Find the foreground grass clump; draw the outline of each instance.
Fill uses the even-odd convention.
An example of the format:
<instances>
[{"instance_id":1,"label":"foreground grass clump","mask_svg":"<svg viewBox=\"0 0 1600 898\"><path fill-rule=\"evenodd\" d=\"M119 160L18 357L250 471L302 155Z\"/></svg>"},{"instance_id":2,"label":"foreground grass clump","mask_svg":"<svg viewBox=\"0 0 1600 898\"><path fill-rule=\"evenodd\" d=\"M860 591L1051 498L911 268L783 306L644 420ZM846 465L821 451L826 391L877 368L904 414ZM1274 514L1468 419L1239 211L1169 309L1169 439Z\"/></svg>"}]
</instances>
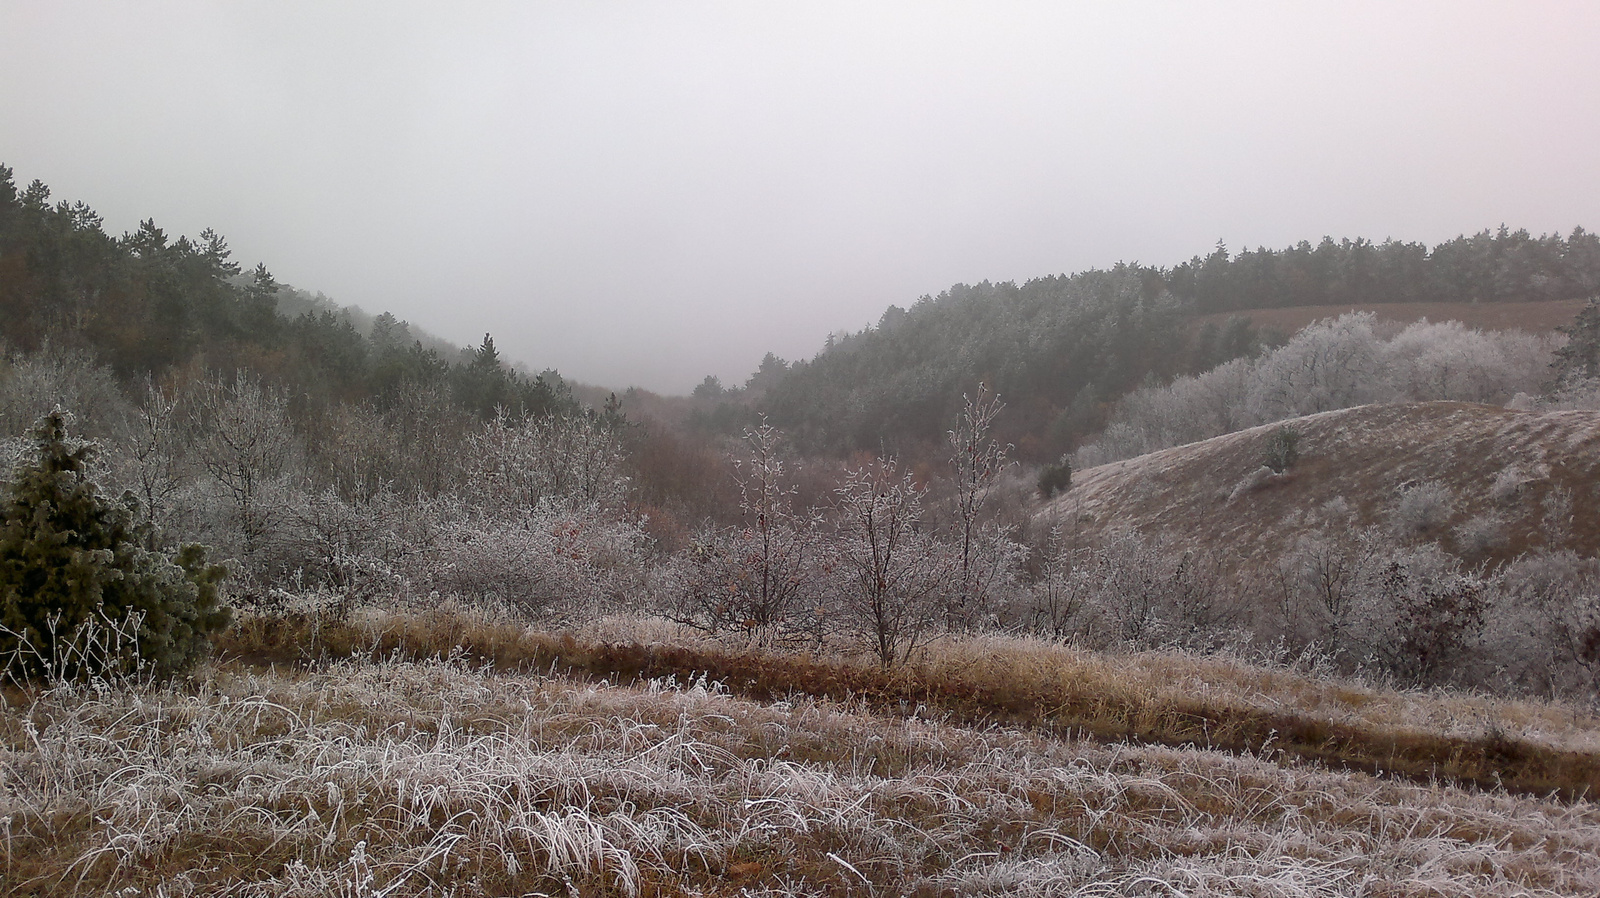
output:
<instances>
[{"instance_id":1,"label":"foreground grass clump","mask_svg":"<svg viewBox=\"0 0 1600 898\"><path fill-rule=\"evenodd\" d=\"M480 894L676 895L891 894L950 895L1584 895L1600 894L1600 810L1595 805L1409 783L1196 748L1141 747L871 713L860 704L803 697L760 703L732 696L713 682L661 679L620 686L560 675L497 672L457 660L338 661L312 669L214 666L186 686L67 688L12 696L0 724L0 794L5 894L455 895Z\"/></svg>"}]
</instances>

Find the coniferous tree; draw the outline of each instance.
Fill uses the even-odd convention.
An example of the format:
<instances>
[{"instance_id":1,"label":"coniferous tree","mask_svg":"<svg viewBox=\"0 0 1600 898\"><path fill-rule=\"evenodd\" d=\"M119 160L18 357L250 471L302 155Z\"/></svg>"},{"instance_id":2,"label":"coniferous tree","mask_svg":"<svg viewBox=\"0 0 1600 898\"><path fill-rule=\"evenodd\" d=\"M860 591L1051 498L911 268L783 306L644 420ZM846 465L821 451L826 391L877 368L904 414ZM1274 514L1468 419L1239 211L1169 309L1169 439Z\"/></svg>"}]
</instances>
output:
<instances>
[{"instance_id":1,"label":"coniferous tree","mask_svg":"<svg viewBox=\"0 0 1600 898\"><path fill-rule=\"evenodd\" d=\"M130 493L117 502L103 497L89 472L93 446L67 436L67 415L58 409L41 419L33 432L37 456L17 469L0 509L0 661L11 675L88 676L144 662L163 674L184 670L209 650L209 637L228 623L230 611L219 602L219 585L226 569L206 563L204 547L186 544L173 555L155 548L152 527L136 520L137 502ZM105 641L106 629L135 640Z\"/></svg>"},{"instance_id":2,"label":"coniferous tree","mask_svg":"<svg viewBox=\"0 0 1600 898\"><path fill-rule=\"evenodd\" d=\"M1591 297L1572 324L1557 329L1569 337L1569 343L1556 351L1554 384L1556 388L1570 385L1573 381L1600 376L1600 296Z\"/></svg>"}]
</instances>

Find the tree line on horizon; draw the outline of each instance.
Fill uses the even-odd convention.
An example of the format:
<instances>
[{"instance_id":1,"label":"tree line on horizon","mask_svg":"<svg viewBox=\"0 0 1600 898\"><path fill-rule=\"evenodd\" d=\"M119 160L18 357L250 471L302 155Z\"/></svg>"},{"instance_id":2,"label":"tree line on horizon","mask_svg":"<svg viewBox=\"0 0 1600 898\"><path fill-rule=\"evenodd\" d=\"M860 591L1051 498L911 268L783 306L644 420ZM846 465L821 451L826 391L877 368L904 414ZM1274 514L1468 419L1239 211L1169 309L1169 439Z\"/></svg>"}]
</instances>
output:
<instances>
[{"instance_id":1,"label":"tree line on horizon","mask_svg":"<svg viewBox=\"0 0 1600 898\"><path fill-rule=\"evenodd\" d=\"M769 355L743 390L706 387L697 423L708 431L736 432L760 411L785 428L809 451L839 455L888 447L909 454L938 443L943 424L957 408L963 385L983 381L1008 396L1009 409L997 426L1025 460L1043 463L1070 451L1103 429L1121 395L1257 354L1289 338L1239 316L1195 326L1196 317L1269 308L1433 302L1509 303L1586 298L1600 292L1600 237L1583 229L1536 237L1504 227L1427 246L1421 243L1356 239L1230 253L1224 246L1167 269L1135 263L1014 283L959 284L904 309L891 305L875 326L831 338L816 358L788 363Z\"/></svg>"},{"instance_id":2,"label":"tree line on horizon","mask_svg":"<svg viewBox=\"0 0 1600 898\"><path fill-rule=\"evenodd\" d=\"M193 377L196 372L247 373L283 388L300 403L324 408L335 402L371 401L387 408L412 393L438 392L485 421L501 410L520 416L577 408L570 386L553 370L529 378L505 364L488 333L479 347L449 353L413 334L409 324L386 312L359 329L348 312L314 308L286 315L283 309L306 305L262 264L247 272L233 258L224 238L212 230L172 239L150 219L142 221L136 231L115 237L104 231L102 218L83 202L51 204L49 188L37 179L19 191L10 168L0 164L0 334L6 351L33 353L47 346L89 352L128 383L140 378Z\"/></svg>"}]
</instances>

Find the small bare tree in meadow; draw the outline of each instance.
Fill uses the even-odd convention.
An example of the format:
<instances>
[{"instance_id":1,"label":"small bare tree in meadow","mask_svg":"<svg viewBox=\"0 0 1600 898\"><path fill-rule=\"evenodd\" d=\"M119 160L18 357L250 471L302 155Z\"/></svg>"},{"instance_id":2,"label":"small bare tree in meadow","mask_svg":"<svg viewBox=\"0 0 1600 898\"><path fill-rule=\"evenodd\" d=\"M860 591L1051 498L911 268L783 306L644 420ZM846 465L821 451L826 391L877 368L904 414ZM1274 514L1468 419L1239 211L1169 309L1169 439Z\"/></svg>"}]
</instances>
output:
<instances>
[{"instance_id":1,"label":"small bare tree in meadow","mask_svg":"<svg viewBox=\"0 0 1600 898\"><path fill-rule=\"evenodd\" d=\"M1351 533L1348 528L1329 527L1323 531L1301 537L1291 551L1279 561L1276 572L1280 593L1281 608L1292 639L1320 645L1330 654L1338 655L1346 648L1346 636L1361 588L1383 543L1382 535L1374 530Z\"/></svg>"},{"instance_id":2,"label":"small bare tree in meadow","mask_svg":"<svg viewBox=\"0 0 1600 898\"><path fill-rule=\"evenodd\" d=\"M983 512L1001 474L1010 463L1007 457L1011 448L990 436L994 422L1004 405L995 393L980 382L974 396L964 396L964 405L953 430L947 432L955 493L954 501L960 553L958 577L946 613L946 625L952 628L969 625L988 611L993 583L1005 576L1001 568L1009 559L1009 553L985 551Z\"/></svg>"},{"instance_id":3,"label":"small bare tree in meadow","mask_svg":"<svg viewBox=\"0 0 1600 898\"><path fill-rule=\"evenodd\" d=\"M1033 588L1032 625L1034 630L1056 639L1063 639L1077 634L1084 625L1091 585L1087 573L1075 566L1074 559L1080 548L1058 522L1052 526L1040 555L1038 578Z\"/></svg>"},{"instance_id":4,"label":"small bare tree in meadow","mask_svg":"<svg viewBox=\"0 0 1600 898\"><path fill-rule=\"evenodd\" d=\"M942 615L946 591L959 576L959 559L921 528L924 492L892 457L851 471L836 492L837 536L832 549L842 576L841 605L851 626L885 668L900 664L933 635Z\"/></svg>"},{"instance_id":5,"label":"small bare tree in meadow","mask_svg":"<svg viewBox=\"0 0 1600 898\"><path fill-rule=\"evenodd\" d=\"M755 644L766 645L802 635L791 619L807 593L813 590L818 538L816 514L796 507L797 488L792 481L782 457L782 433L764 421L757 427L745 430L744 441L749 455L735 461L735 480L739 488L742 523L733 527L705 529L698 537L674 616L684 623L714 632L724 630L742 631Z\"/></svg>"},{"instance_id":6,"label":"small bare tree in meadow","mask_svg":"<svg viewBox=\"0 0 1600 898\"><path fill-rule=\"evenodd\" d=\"M738 536L743 552L737 597L745 626L757 640L768 641L783 627L807 585L806 566L812 562L815 546L816 522L813 513L795 508L797 488L788 478L780 451L781 433L764 420L758 427L744 431L750 455L736 465L743 525Z\"/></svg>"}]
</instances>

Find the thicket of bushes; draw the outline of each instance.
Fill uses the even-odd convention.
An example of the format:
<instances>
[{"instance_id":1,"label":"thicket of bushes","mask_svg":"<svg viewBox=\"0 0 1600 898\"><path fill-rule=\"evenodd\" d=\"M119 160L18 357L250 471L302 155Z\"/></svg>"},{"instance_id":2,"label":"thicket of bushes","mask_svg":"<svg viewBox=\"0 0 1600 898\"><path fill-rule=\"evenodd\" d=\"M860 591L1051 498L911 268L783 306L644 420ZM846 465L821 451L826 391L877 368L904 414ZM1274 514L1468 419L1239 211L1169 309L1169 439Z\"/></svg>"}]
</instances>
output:
<instances>
[{"instance_id":1,"label":"thicket of bushes","mask_svg":"<svg viewBox=\"0 0 1600 898\"><path fill-rule=\"evenodd\" d=\"M1168 383L1140 388L1118 400L1105 431L1073 454L1074 468L1082 469L1297 416L1379 402L1443 400L1504 404L1521 394L1539 395L1551 381L1554 352L1566 342L1562 335L1534 335L1518 331L1484 332L1453 322L1418 322L1402 329L1382 324L1372 312L1355 312L1313 323L1276 349L1230 361L1202 373L1177 377Z\"/></svg>"},{"instance_id":2,"label":"thicket of bushes","mask_svg":"<svg viewBox=\"0 0 1600 898\"><path fill-rule=\"evenodd\" d=\"M1040 530L1029 517L1037 480L1012 464L989 430L999 403L981 391L951 424L945 468L908 471L889 457L851 467L804 470L775 427L751 428L724 470L737 489L738 513L666 540L639 505L627 464L628 424L615 410L479 420L437 397L418 396L404 416L356 403L309 417L273 387L245 377L199 376L127 392L86 354L51 351L11 357L0 380L0 412L13 432L43 404L76 403L103 450L97 477L138 495L144 518L188 540L210 544L231 566L230 598L247 609L311 608L337 615L365 606L433 606L448 598L555 625L618 612L661 614L735 643L865 652L885 665L899 664L940 634L995 628L1036 632L1094 647L1317 652L1334 664L1417 684L1454 683L1545 693L1596 695L1600 687L1600 571L1595 561L1553 547L1496 570L1478 569L1442 550L1495 539L1495 521L1471 521L1451 530L1436 509L1454 499L1427 482L1394 497L1385 530L1360 530L1336 504L1318 512L1325 522L1267 574L1242 584L1206 553L1125 531L1090 545L1065 529ZM816 485L806 479L832 478L832 489L815 502ZM9 452L25 457L27 445L13 440Z\"/></svg>"},{"instance_id":3,"label":"thicket of bushes","mask_svg":"<svg viewBox=\"0 0 1600 898\"><path fill-rule=\"evenodd\" d=\"M944 632L1020 628L1103 647L1282 645L1418 683L1459 682L1593 695L1600 640L1593 561L1550 550L1493 571L1470 568L1438 547L1491 546L1504 535L1492 516L1443 529L1449 496L1422 485L1397 498L1382 535L1333 526L1286 557L1265 584L1231 581L1206 554L1126 532L1089 545L1031 523L1033 495L1070 488L1071 470L1294 415L1389 399L1445 398L1500 402L1542 390L1555 357L1564 377L1543 404L1591 402L1600 312L1579 320L1571 341L1426 323L1387 333L1366 313L1319 322L1272 351L1237 323L1183 343L1181 295L1240 269L1218 268L1179 284L1138 265L1016 285L979 285L900 311L800 367L764 362L760 385L801 446L859 450L846 461L799 458L776 429L760 422L715 450L638 429L615 404L584 411L557 378L518 376L501 362L491 340L453 360L410 339L403 322L381 315L363 335L347 316L278 314L281 292L264 268L244 276L217 235L171 241L152 223L113 239L87 206L50 205L43 184L19 192L0 168L0 323L8 340L0 382L0 447L7 471L38 449L20 435L60 405L102 449L91 479L136 496L138 506L95 506L117 537L93 553L149 543L157 528L227 559L231 602L265 609L309 602L339 615L366 604L435 604L448 597L554 623L616 611L657 613L737 642L859 650L893 666ZM1107 400L1140 380L1218 365L1126 396L1101 438L1039 476L1008 464L1012 454L1046 456L1044 443L1010 447L992 393L952 399L987 370L1024 393L1017 420L1067 419L1067 431L1096 422ZM159 665L182 666L214 623L215 570L181 551L158 571L162 593L194 613L173 623L147 613ZM1591 234L1556 245L1501 235L1464 247L1493 253L1514 245L1563 271L1563 292L1584 281ZM1316 252L1362 271L1360 245ZM1550 526L1570 520L1572 497L1551 493ZM919 448L911 461L888 453L890 431ZM1294 463L1287 442L1268 461L1268 471ZM1274 616L1243 597L1276 595Z\"/></svg>"}]
</instances>

